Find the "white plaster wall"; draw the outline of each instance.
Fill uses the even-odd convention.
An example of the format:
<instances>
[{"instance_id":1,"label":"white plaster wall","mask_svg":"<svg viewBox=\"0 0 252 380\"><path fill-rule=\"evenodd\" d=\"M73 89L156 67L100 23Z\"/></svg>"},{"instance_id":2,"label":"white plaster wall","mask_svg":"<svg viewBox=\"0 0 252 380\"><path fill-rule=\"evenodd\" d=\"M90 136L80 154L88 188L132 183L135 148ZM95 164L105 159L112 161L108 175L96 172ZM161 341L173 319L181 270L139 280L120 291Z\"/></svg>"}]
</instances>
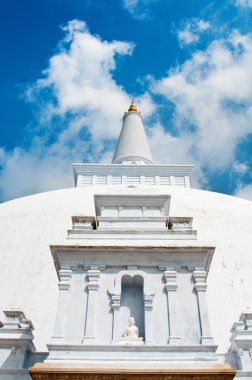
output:
<instances>
[{"instance_id":1,"label":"white plaster wall","mask_svg":"<svg viewBox=\"0 0 252 380\"><path fill-rule=\"evenodd\" d=\"M0 205L0 253L1 257L0 276L0 312L13 308L22 309L27 317L31 319L35 327L34 334L35 338L34 342L38 350L45 350L45 344L49 342L53 331L58 296L57 278L48 244L65 244L66 230L71 227L71 215L95 215L93 193L100 194L153 194L157 193L171 195L170 216L190 216L194 218L193 227L198 230L198 241L173 241L161 242L168 246L181 245L215 245L216 249L208 278L208 287L207 294L210 318L215 343L219 345L219 352L226 352L229 346L230 330L233 322L238 320L241 312L245 307L252 305L252 202L228 196L204 191L171 187L153 188L144 187L140 188L108 187L79 188L60 190L17 199ZM142 245L143 242L119 241L117 245L134 244ZM78 244L84 244L88 242L78 240ZM68 240L66 244L73 244L73 240ZM101 244L97 241L91 244ZM4 320L2 313L0 319ZM109 240L105 244L110 245Z\"/></svg>"}]
</instances>

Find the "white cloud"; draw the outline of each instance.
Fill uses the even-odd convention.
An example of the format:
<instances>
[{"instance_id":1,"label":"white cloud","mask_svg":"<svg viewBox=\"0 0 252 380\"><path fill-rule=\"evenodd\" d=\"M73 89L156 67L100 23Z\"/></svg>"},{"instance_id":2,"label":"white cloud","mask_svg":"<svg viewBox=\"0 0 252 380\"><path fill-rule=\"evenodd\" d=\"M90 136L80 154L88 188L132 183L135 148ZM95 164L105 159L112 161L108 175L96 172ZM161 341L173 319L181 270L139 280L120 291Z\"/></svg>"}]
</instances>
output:
<instances>
[{"instance_id":1,"label":"white cloud","mask_svg":"<svg viewBox=\"0 0 252 380\"><path fill-rule=\"evenodd\" d=\"M159 0L122 0L123 2L123 7L129 12L131 16L139 20L143 20L149 17L150 13L150 8L151 4L156 2Z\"/></svg>"},{"instance_id":2,"label":"white cloud","mask_svg":"<svg viewBox=\"0 0 252 380\"><path fill-rule=\"evenodd\" d=\"M20 146L9 152L0 148L0 192L4 200L41 191L49 190L73 185L71 169L71 162L81 160L97 162L112 158L114 147L111 143L120 133L122 114L128 108L131 96L113 79L113 71L116 67L117 56L128 55L132 54L133 44L128 42L116 41L102 41L100 37L91 34L83 21L73 20L64 28L66 35L59 45L58 53L51 57L48 67L43 73L43 77L27 90L26 96L35 108L38 114L38 124L29 130L30 143L29 147ZM135 98L146 118L155 108L148 93Z\"/></svg>"},{"instance_id":3,"label":"white cloud","mask_svg":"<svg viewBox=\"0 0 252 380\"><path fill-rule=\"evenodd\" d=\"M252 0L237 0L236 3L237 6L252 8Z\"/></svg>"},{"instance_id":4,"label":"white cloud","mask_svg":"<svg viewBox=\"0 0 252 380\"><path fill-rule=\"evenodd\" d=\"M187 45L192 43L200 41L199 40L199 36L195 33L191 32L188 28L185 29L178 32L178 37L181 44L183 44Z\"/></svg>"},{"instance_id":5,"label":"white cloud","mask_svg":"<svg viewBox=\"0 0 252 380\"><path fill-rule=\"evenodd\" d=\"M207 21L205 21L201 19L197 21L197 27L199 31L204 31L210 28L210 23Z\"/></svg>"},{"instance_id":6,"label":"white cloud","mask_svg":"<svg viewBox=\"0 0 252 380\"><path fill-rule=\"evenodd\" d=\"M99 140L105 137L111 137L112 138L116 136L118 126L115 122L119 119L121 115L120 111L126 108L129 102L129 97L125 92L113 79L111 73L116 67L115 59L116 55L132 54L133 44L119 41L108 42L103 41L98 37L91 34L88 30L85 23L80 21L75 20L70 22L64 29L67 33L66 37L62 44L59 54L54 55L50 60L49 67L45 70L43 79L38 80L33 90L41 92L44 89L51 88L57 101L56 107L52 105L46 107L51 118L51 113L62 116L68 112L85 114L87 127L90 125L89 130L93 137ZM66 41L70 43L69 47L65 45Z\"/></svg>"},{"instance_id":7,"label":"white cloud","mask_svg":"<svg viewBox=\"0 0 252 380\"><path fill-rule=\"evenodd\" d=\"M240 186L236 191L235 196L249 200L251 200L252 202L252 184L247 184L249 185Z\"/></svg>"},{"instance_id":8,"label":"white cloud","mask_svg":"<svg viewBox=\"0 0 252 380\"><path fill-rule=\"evenodd\" d=\"M200 39L201 34L210 28L210 24L209 22L202 19L199 19L193 18L189 20L183 25L183 28L177 31L179 42L182 48L185 45L189 45L198 42Z\"/></svg>"},{"instance_id":9,"label":"white cloud","mask_svg":"<svg viewBox=\"0 0 252 380\"><path fill-rule=\"evenodd\" d=\"M243 175L248 172L249 168L249 167L246 163L242 163L237 161L235 161L232 166L233 171L238 174Z\"/></svg>"},{"instance_id":10,"label":"white cloud","mask_svg":"<svg viewBox=\"0 0 252 380\"><path fill-rule=\"evenodd\" d=\"M247 136L252 133L252 73L251 69L252 53L252 39L250 35L244 35L234 32L228 40L218 40L211 43L205 51L196 51L190 59L175 69L170 71L167 77L153 83L152 88L154 93L161 94L175 105L174 122L177 129L177 159L187 154L189 161L194 160L210 170L226 170L236 158L236 149L238 144Z\"/></svg>"}]
</instances>

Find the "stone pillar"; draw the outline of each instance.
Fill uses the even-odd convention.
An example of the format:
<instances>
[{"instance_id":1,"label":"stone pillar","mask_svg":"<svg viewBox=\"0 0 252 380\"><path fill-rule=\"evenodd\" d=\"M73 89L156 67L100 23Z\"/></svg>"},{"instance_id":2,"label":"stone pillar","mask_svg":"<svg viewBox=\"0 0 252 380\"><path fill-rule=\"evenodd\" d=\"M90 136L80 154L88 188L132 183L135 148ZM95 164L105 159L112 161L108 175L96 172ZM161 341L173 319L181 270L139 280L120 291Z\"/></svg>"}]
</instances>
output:
<instances>
[{"instance_id":1,"label":"stone pillar","mask_svg":"<svg viewBox=\"0 0 252 380\"><path fill-rule=\"evenodd\" d=\"M120 324L120 294L111 294L111 305L113 312L113 318L112 337L112 342L114 343L118 342L121 337Z\"/></svg>"},{"instance_id":2,"label":"stone pillar","mask_svg":"<svg viewBox=\"0 0 252 380\"><path fill-rule=\"evenodd\" d=\"M144 305L145 315L144 313L145 319L145 342L147 345L152 343L152 316L153 302L154 294L145 294L144 297Z\"/></svg>"},{"instance_id":3,"label":"stone pillar","mask_svg":"<svg viewBox=\"0 0 252 380\"><path fill-rule=\"evenodd\" d=\"M212 345L214 344L213 339L211 332L208 311L206 297L206 288L207 290L206 278L207 274L205 270L200 269L196 269L193 273L193 276L195 281L195 285L194 287L196 291L198 300L198 311L200 323L201 337L201 344L206 345Z\"/></svg>"},{"instance_id":4,"label":"stone pillar","mask_svg":"<svg viewBox=\"0 0 252 380\"><path fill-rule=\"evenodd\" d=\"M58 306L57 311L54 331L52 339L55 340L63 338L64 332L64 327L65 317L66 307L68 300L69 295L70 283L72 275L72 271L69 266L68 268L64 268L59 270L59 278L60 280L58 284L59 291L58 302Z\"/></svg>"},{"instance_id":5,"label":"stone pillar","mask_svg":"<svg viewBox=\"0 0 252 380\"><path fill-rule=\"evenodd\" d=\"M87 273L89 282L88 282L87 286L88 292L87 311L86 312L86 322L85 327L84 342L87 341L94 340L95 338L95 328L96 306L96 297L99 286L100 270L96 267L91 267L88 271Z\"/></svg>"},{"instance_id":6,"label":"stone pillar","mask_svg":"<svg viewBox=\"0 0 252 380\"><path fill-rule=\"evenodd\" d=\"M167 294L168 316L168 324L169 332L168 343L171 345L175 345L180 344L179 329L179 325L177 305L177 271L174 270L174 268L167 268L164 273L164 277L166 281L165 286L165 287Z\"/></svg>"}]
</instances>

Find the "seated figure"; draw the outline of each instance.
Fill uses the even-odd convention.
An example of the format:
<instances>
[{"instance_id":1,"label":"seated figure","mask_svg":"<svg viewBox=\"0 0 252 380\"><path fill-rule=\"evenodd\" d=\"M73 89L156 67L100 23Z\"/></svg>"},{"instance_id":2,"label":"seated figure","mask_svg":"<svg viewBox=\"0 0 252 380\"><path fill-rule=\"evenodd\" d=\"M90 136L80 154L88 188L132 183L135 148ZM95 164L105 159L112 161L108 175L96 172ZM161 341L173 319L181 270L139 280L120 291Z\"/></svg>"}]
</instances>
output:
<instances>
[{"instance_id":1,"label":"seated figure","mask_svg":"<svg viewBox=\"0 0 252 380\"><path fill-rule=\"evenodd\" d=\"M126 327L122 337L119 342L120 344L131 345L135 345L143 344L143 338L141 337L139 337L139 330L137 326L135 326L135 319L132 317L129 318L128 326Z\"/></svg>"}]
</instances>

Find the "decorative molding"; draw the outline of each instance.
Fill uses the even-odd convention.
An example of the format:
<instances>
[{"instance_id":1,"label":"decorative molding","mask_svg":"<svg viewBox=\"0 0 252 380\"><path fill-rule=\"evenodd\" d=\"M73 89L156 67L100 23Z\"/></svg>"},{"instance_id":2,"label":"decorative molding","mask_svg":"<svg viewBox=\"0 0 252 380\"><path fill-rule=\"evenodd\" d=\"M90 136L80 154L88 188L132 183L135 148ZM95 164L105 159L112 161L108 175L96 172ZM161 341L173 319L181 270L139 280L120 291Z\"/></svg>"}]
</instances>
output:
<instances>
[{"instance_id":1,"label":"decorative molding","mask_svg":"<svg viewBox=\"0 0 252 380\"><path fill-rule=\"evenodd\" d=\"M99 286L100 271L99 267L92 267L87 271L88 281L87 286L88 290L98 290Z\"/></svg>"},{"instance_id":2,"label":"decorative molding","mask_svg":"<svg viewBox=\"0 0 252 380\"><path fill-rule=\"evenodd\" d=\"M147 273L141 270L124 270L119 272L118 272L115 278L115 284L113 288L108 289L108 293L112 295L121 295L121 283L122 277L126 275L131 277L132 278L137 275L142 277L144 281L144 285L143 289L144 295L154 295L155 293L150 284L150 282L149 277Z\"/></svg>"},{"instance_id":3,"label":"decorative molding","mask_svg":"<svg viewBox=\"0 0 252 380\"><path fill-rule=\"evenodd\" d=\"M114 310L119 310L120 308L120 295L118 294L111 294L111 308Z\"/></svg>"},{"instance_id":4,"label":"decorative molding","mask_svg":"<svg viewBox=\"0 0 252 380\"><path fill-rule=\"evenodd\" d=\"M169 217L168 221L168 225L170 225L172 230L192 230L192 226L193 218L191 217Z\"/></svg>"},{"instance_id":5,"label":"decorative molding","mask_svg":"<svg viewBox=\"0 0 252 380\"><path fill-rule=\"evenodd\" d=\"M128 185L136 184L140 186L153 186L154 185L163 186L172 185L180 187L190 187L190 178L193 167L193 165L143 165L139 164L135 165L121 164L91 164L75 163L73 165L75 184L77 186L96 186L99 178L106 178L106 182L105 185L113 186L113 179L120 177L122 185L130 184ZM149 177L153 177L153 182L146 181ZM92 179L95 174L97 180L93 181ZM112 184L109 184L108 176L111 180ZM184 180L176 181L176 178ZM140 184L140 182L145 182L144 185Z\"/></svg>"},{"instance_id":6,"label":"decorative molding","mask_svg":"<svg viewBox=\"0 0 252 380\"><path fill-rule=\"evenodd\" d=\"M93 265L99 267L99 270L103 270L106 266L118 266L126 268L129 263L134 266L158 268L163 271L168 267L171 267L178 271L182 268L203 268L208 273L215 247L211 246L202 246L194 247L188 246L184 247L172 246L165 246L153 247L147 246L143 247L137 246L129 246L97 245L93 246L81 245L57 245L51 246L51 249L55 264L58 271L63 267L70 267L74 265L82 266L87 270Z\"/></svg>"},{"instance_id":7,"label":"decorative molding","mask_svg":"<svg viewBox=\"0 0 252 380\"><path fill-rule=\"evenodd\" d=\"M24 368L24 364L28 353L36 351L33 342L33 338L32 330L34 329L33 325L31 321L25 317L24 313L20 310L9 310L4 312L5 318L5 322L0 322L0 367L0 378L1 376L1 370L9 371L12 370L20 370Z\"/></svg>"},{"instance_id":8,"label":"decorative molding","mask_svg":"<svg viewBox=\"0 0 252 380\"><path fill-rule=\"evenodd\" d=\"M145 237L147 240L156 239L163 239L167 240L172 239L197 239L197 231L192 229L192 218L188 217L169 217L170 200L171 196L157 195L106 195L95 195L94 198L97 218L82 216L73 216L73 226L72 230L68 230L68 239L78 239L82 238L89 239L107 239L111 240L126 239L135 239L139 240Z\"/></svg>"},{"instance_id":9,"label":"decorative molding","mask_svg":"<svg viewBox=\"0 0 252 380\"><path fill-rule=\"evenodd\" d=\"M146 311L151 311L153 308L153 301L155 293L152 294L144 295L144 307Z\"/></svg>"},{"instance_id":10,"label":"decorative molding","mask_svg":"<svg viewBox=\"0 0 252 380\"><path fill-rule=\"evenodd\" d=\"M77 216L72 216L72 228L73 230L86 229L92 229L96 228L96 221L95 217L91 216L87 216L79 215Z\"/></svg>"},{"instance_id":11,"label":"decorative molding","mask_svg":"<svg viewBox=\"0 0 252 380\"><path fill-rule=\"evenodd\" d=\"M145 215L144 210L145 212L149 209L154 207L160 210L159 217L164 216L168 216L169 212L170 202L170 196L164 195L134 195L95 195L94 199L95 199L96 216L105 216L103 211L110 207L114 207L118 209L118 212L116 216L120 217L125 208L130 207L132 208L137 207L138 209L142 208L142 217ZM161 210L163 210L163 215L162 215Z\"/></svg>"},{"instance_id":12,"label":"decorative molding","mask_svg":"<svg viewBox=\"0 0 252 380\"><path fill-rule=\"evenodd\" d=\"M60 269L59 272L59 280L60 280L58 284L59 290L69 290L70 286L70 283L72 275L72 271L69 266L69 268Z\"/></svg>"},{"instance_id":13,"label":"decorative molding","mask_svg":"<svg viewBox=\"0 0 252 380\"><path fill-rule=\"evenodd\" d=\"M165 288L167 292L170 291L176 291L177 289L177 271L172 268L167 268L164 272L164 277L166 282L165 284Z\"/></svg>"},{"instance_id":14,"label":"decorative molding","mask_svg":"<svg viewBox=\"0 0 252 380\"><path fill-rule=\"evenodd\" d=\"M229 351L235 356L237 365L238 373L238 377L252 378L252 308L248 308L241 313L239 321L234 323L231 330L232 334L230 341L231 341L231 346Z\"/></svg>"}]
</instances>

